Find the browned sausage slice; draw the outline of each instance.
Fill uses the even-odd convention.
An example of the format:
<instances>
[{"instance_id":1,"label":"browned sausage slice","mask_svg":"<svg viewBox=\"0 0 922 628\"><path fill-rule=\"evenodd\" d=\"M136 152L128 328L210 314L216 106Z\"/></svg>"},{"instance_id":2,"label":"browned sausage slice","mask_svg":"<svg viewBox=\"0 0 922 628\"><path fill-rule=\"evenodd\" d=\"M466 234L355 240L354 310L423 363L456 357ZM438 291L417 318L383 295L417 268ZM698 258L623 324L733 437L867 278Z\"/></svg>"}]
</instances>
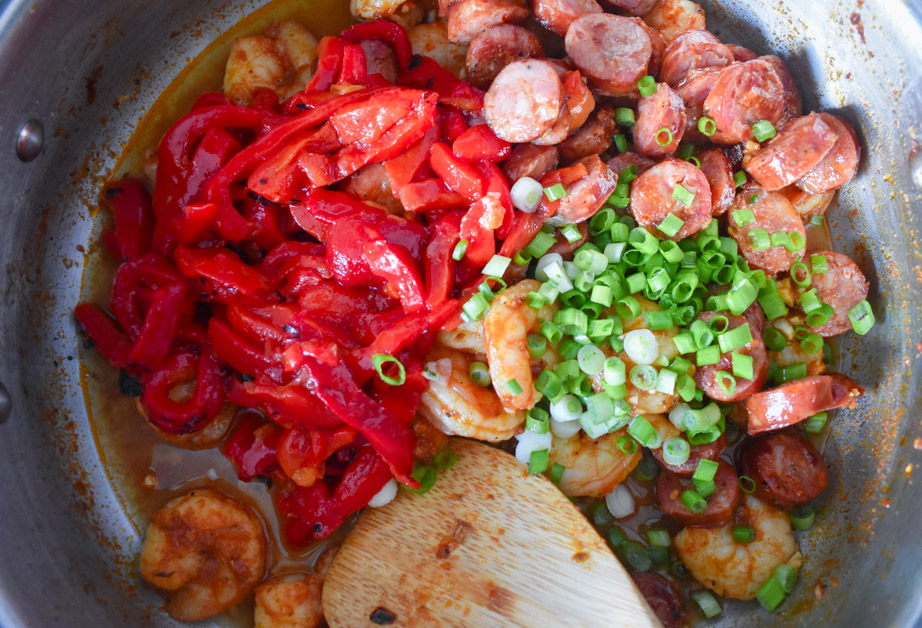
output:
<instances>
[{"instance_id":1,"label":"browned sausage slice","mask_svg":"<svg viewBox=\"0 0 922 628\"><path fill-rule=\"evenodd\" d=\"M711 443L691 446L688 460L684 463L680 465L676 465L668 464L663 457L662 446L656 449L649 450L661 467L672 473L685 477L691 477L702 459L706 459L714 461L718 461L720 455L727 446L727 439L725 434L721 434L719 438Z\"/></svg>"},{"instance_id":2,"label":"browned sausage slice","mask_svg":"<svg viewBox=\"0 0 922 628\"><path fill-rule=\"evenodd\" d=\"M779 190L792 184L806 175L830 152L836 142L837 134L818 114L811 113L796 120L787 125L745 164L745 169L763 189L772 191Z\"/></svg>"},{"instance_id":3,"label":"browned sausage slice","mask_svg":"<svg viewBox=\"0 0 922 628\"><path fill-rule=\"evenodd\" d=\"M641 174L632 184L630 210L637 223L651 231L658 237L678 240L698 232L711 222L711 196L709 182L702 171L690 163L676 159L670 158L657 164ZM659 231L658 226L670 215L675 215L685 223L674 236L668 236ZM675 197L678 185L693 196L688 206L681 200Z\"/></svg>"},{"instance_id":4,"label":"browned sausage slice","mask_svg":"<svg viewBox=\"0 0 922 628\"><path fill-rule=\"evenodd\" d=\"M767 192L751 187L738 193L729 209L728 234L737 241L741 253L750 265L763 270L770 275L787 271L794 262L796 254L790 252L783 246L772 246L758 250L754 248L750 233L761 228L770 236L774 233L784 232L790 234L796 232L806 240L806 235L802 220L794 207L784 195L778 192ZM734 216L733 212L741 209L750 209L755 219L752 223L740 225Z\"/></svg>"},{"instance_id":5,"label":"browned sausage slice","mask_svg":"<svg viewBox=\"0 0 922 628\"><path fill-rule=\"evenodd\" d=\"M642 154L655 158L674 154L684 135L687 119L684 102L674 90L665 83L660 83L652 96L640 98L637 109L636 122L633 129L634 148Z\"/></svg>"},{"instance_id":6,"label":"browned sausage slice","mask_svg":"<svg viewBox=\"0 0 922 628\"><path fill-rule=\"evenodd\" d=\"M729 48L721 43L713 34L705 30L691 30L681 34L667 47L663 56L659 79L673 87L678 86L688 76L689 72L710 67L724 68L735 60Z\"/></svg>"},{"instance_id":7,"label":"browned sausage slice","mask_svg":"<svg viewBox=\"0 0 922 628\"><path fill-rule=\"evenodd\" d=\"M722 69L713 88L704 102L704 114L716 122L717 132L710 138L714 143L735 144L754 139L751 128L756 122L767 121L776 126L783 113L785 95L781 80L772 64L762 59L756 59L751 61L731 65Z\"/></svg>"},{"instance_id":8,"label":"browned sausage slice","mask_svg":"<svg viewBox=\"0 0 922 628\"><path fill-rule=\"evenodd\" d=\"M769 362L767 352L758 327L750 323L751 342L746 345L731 352L722 353L718 364L697 366L694 376L697 385L712 399L723 402L731 402L743 400L760 390L768 373ZM732 376L732 353L739 353L753 358L753 379ZM746 317L733 315L728 313L704 312L697 317L707 323L719 315L725 315L729 322L727 329L731 330L751 322ZM734 380L733 392L726 392L718 382L718 370L726 373Z\"/></svg>"},{"instance_id":9,"label":"browned sausage slice","mask_svg":"<svg viewBox=\"0 0 922 628\"><path fill-rule=\"evenodd\" d=\"M740 495L737 475L733 467L725 461L721 460L714 478L715 492L707 498L707 507L705 511L696 515L680 501L683 493L687 490L695 490L695 484L690 480L666 471L659 474L656 492L660 510L689 526L708 527L723 525L731 520L739 503Z\"/></svg>"},{"instance_id":10,"label":"browned sausage slice","mask_svg":"<svg viewBox=\"0 0 922 628\"><path fill-rule=\"evenodd\" d=\"M562 82L554 67L545 61L531 59L514 62L503 68L491 85L484 98L484 114L487 123L497 136L507 141L517 143L530 142L549 133L558 122L565 104L565 95Z\"/></svg>"},{"instance_id":11,"label":"browned sausage slice","mask_svg":"<svg viewBox=\"0 0 922 628\"><path fill-rule=\"evenodd\" d=\"M869 287L868 281L855 262L844 254L828 250L811 251L811 255L825 255L827 266L827 273L813 273L811 286L820 300L833 307L834 313L825 324L810 328L816 333L825 337L835 336L851 330L852 326L848 318L848 312L861 301L867 298Z\"/></svg>"},{"instance_id":12,"label":"browned sausage slice","mask_svg":"<svg viewBox=\"0 0 922 628\"><path fill-rule=\"evenodd\" d=\"M554 146L537 146L530 144L520 144L513 149L511 154L503 165L503 171L510 182L514 182L523 177L528 177L538 180L545 174L558 167L559 157L558 148Z\"/></svg>"},{"instance_id":13,"label":"browned sausage slice","mask_svg":"<svg viewBox=\"0 0 922 628\"><path fill-rule=\"evenodd\" d=\"M448 5L448 37L451 42L457 44L467 44L478 34L490 27L498 24L523 22L530 14L523 0L456 0Z\"/></svg>"},{"instance_id":14,"label":"browned sausage slice","mask_svg":"<svg viewBox=\"0 0 922 628\"><path fill-rule=\"evenodd\" d=\"M667 45L661 33L647 24L641 18L633 18L633 21L641 27L651 39L652 53L649 65L648 64L647 74L657 77L660 71L662 61Z\"/></svg>"},{"instance_id":15,"label":"browned sausage slice","mask_svg":"<svg viewBox=\"0 0 922 628\"><path fill-rule=\"evenodd\" d=\"M531 0L531 9L536 19L547 29L561 36L565 36L571 24L578 18L584 15L602 13L602 7L594 0Z\"/></svg>"},{"instance_id":16,"label":"browned sausage slice","mask_svg":"<svg viewBox=\"0 0 922 628\"><path fill-rule=\"evenodd\" d=\"M643 596L662 624L664 628L682 628L686 623L686 615L682 604L672 585L663 577L658 574L649 572L630 572L631 577Z\"/></svg>"},{"instance_id":17,"label":"browned sausage slice","mask_svg":"<svg viewBox=\"0 0 922 628\"><path fill-rule=\"evenodd\" d=\"M565 222L575 223L587 220L598 211L613 192L617 183L617 177L597 155L592 155L579 161L587 167L589 173L568 187L566 196L561 201L556 215Z\"/></svg>"},{"instance_id":18,"label":"browned sausage slice","mask_svg":"<svg viewBox=\"0 0 922 628\"><path fill-rule=\"evenodd\" d=\"M652 43L645 30L631 18L607 14L590 14L579 18L572 23L565 37L566 51L571 61L589 81L590 87L605 95L616 96L632 94L637 91L636 82L646 74L652 55Z\"/></svg>"},{"instance_id":19,"label":"browned sausage slice","mask_svg":"<svg viewBox=\"0 0 922 628\"><path fill-rule=\"evenodd\" d=\"M863 388L851 379L835 372L824 375L812 376L788 382L776 388L757 393L748 398L745 403L749 418L748 427L749 435L776 430L796 424L817 413L841 407L852 407L857 403L857 399L865 392Z\"/></svg>"},{"instance_id":20,"label":"browned sausage slice","mask_svg":"<svg viewBox=\"0 0 922 628\"><path fill-rule=\"evenodd\" d=\"M700 168L707 178L711 188L712 206L712 215L716 216L724 214L735 197L735 183L733 177L733 173L730 162L722 150L718 148L710 148L696 154L701 164Z\"/></svg>"},{"instance_id":21,"label":"browned sausage slice","mask_svg":"<svg viewBox=\"0 0 922 628\"><path fill-rule=\"evenodd\" d=\"M677 88L677 92L686 104L687 124L685 135L685 140L699 145L710 143L710 139L700 132L697 125L699 120L703 115L704 103L717 81L722 69L718 68L708 68L690 72L688 76Z\"/></svg>"},{"instance_id":22,"label":"browned sausage slice","mask_svg":"<svg viewBox=\"0 0 922 628\"><path fill-rule=\"evenodd\" d=\"M586 123L572 133L562 142L557 146L561 157L566 164L590 155L600 154L608 150L617 127L614 109L606 105L595 111Z\"/></svg>"},{"instance_id":23,"label":"browned sausage slice","mask_svg":"<svg viewBox=\"0 0 922 628\"><path fill-rule=\"evenodd\" d=\"M822 456L808 440L795 432L785 431L761 435L746 441L741 449L742 472L754 480L757 495L781 509L788 509L805 504L819 496L828 484L828 472Z\"/></svg>"},{"instance_id":24,"label":"browned sausage slice","mask_svg":"<svg viewBox=\"0 0 922 628\"><path fill-rule=\"evenodd\" d=\"M634 16L641 16L649 12L658 0L605 0L607 5L616 10Z\"/></svg>"},{"instance_id":25,"label":"browned sausage slice","mask_svg":"<svg viewBox=\"0 0 922 628\"><path fill-rule=\"evenodd\" d=\"M860 156L860 145L856 134L852 126L840 117L820 112L819 116L837 133L837 139L832 149L821 162L803 177L797 184L801 188L812 194L819 194L829 191L839 189L854 177L858 168Z\"/></svg>"},{"instance_id":26,"label":"browned sausage slice","mask_svg":"<svg viewBox=\"0 0 922 628\"><path fill-rule=\"evenodd\" d=\"M536 35L522 27L510 24L500 24L489 28L477 35L470 44L466 54L467 80L476 87L486 90L504 67L514 61L529 58L544 57L544 51L539 39Z\"/></svg>"},{"instance_id":27,"label":"browned sausage slice","mask_svg":"<svg viewBox=\"0 0 922 628\"><path fill-rule=\"evenodd\" d=\"M725 44L727 48L731 51L735 61L739 62L743 62L758 58L757 54L746 48L738 45L730 44Z\"/></svg>"},{"instance_id":28,"label":"browned sausage slice","mask_svg":"<svg viewBox=\"0 0 922 628\"><path fill-rule=\"evenodd\" d=\"M607 162L609 168L619 175L630 165L636 166L638 174L642 173L655 165L655 162L649 158L634 152L627 152L614 157Z\"/></svg>"},{"instance_id":29,"label":"browned sausage slice","mask_svg":"<svg viewBox=\"0 0 922 628\"><path fill-rule=\"evenodd\" d=\"M759 57L772 65L781 81L784 93L782 113L777 124L777 128L781 128L790 122L798 118L802 115L802 104L800 96L793 78L786 65L781 59L773 55Z\"/></svg>"}]
</instances>

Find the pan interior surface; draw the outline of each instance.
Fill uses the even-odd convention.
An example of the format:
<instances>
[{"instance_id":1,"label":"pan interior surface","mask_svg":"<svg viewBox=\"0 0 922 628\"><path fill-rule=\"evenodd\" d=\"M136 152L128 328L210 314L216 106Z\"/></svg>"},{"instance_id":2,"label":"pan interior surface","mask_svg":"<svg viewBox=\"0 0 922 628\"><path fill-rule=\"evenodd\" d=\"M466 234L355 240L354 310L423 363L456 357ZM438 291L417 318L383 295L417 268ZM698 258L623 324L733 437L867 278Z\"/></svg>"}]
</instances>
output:
<instances>
[{"instance_id":1,"label":"pan interior surface","mask_svg":"<svg viewBox=\"0 0 922 628\"><path fill-rule=\"evenodd\" d=\"M144 534L123 501L117 478L109 473L84 401L81 372L82 345L70 312L85 293L83 270L98 232L98 192L140 119L185 65L225 30L267 3L258 0L181 2L8 0L0 5L0 102L5 117L0 129L0 180L5 193L0 199L0 382L10 395L12 413L0 426L0 509L5 527L0 542L0 625L9 628L32 626L180 626L160 611L161 597L139 583L136 558ZM804 98L804 110L828 110L845 116L860 130L863 152L859 176L842 191L828 216L835 248L852 257L871 280L871 300L879 324L863 339L850 334L840 342L840 367L869 390L856 409L836 414L826 454L832 481L818 504L817 527L798 539L806 558L795 593L775 616L752 605L730 601L714 626L831 625L914 626L922 613L922 490L912 472L922 461L922 258L918 242L922 224L922 160L916 139L922 117L922 6L910 0L812 1L703 2L710 29L723 40L746 46L761 54L776 53L788 63ZM19 140L26 141L27 154L15 152Z\"/></svg>"}]
</instances>

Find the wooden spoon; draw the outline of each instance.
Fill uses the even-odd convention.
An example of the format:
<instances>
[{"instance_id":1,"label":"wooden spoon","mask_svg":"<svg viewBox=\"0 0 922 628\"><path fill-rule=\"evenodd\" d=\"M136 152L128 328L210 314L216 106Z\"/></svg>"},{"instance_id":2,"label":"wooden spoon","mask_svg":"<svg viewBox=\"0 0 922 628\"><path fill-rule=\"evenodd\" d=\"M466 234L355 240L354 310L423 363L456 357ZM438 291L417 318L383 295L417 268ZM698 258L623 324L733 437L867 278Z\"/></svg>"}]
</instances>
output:
<instances>
[{"instance_id":1,"label":"wooden spoon","mask_svg":"<svg viewBox=\"0 0 922 628\"><path fill-rule=\"evenodd\" d=\"M528 474L512 455L475 441L452 438L450 447L459 455L454 467L440 472L434 486L422 496L401 491L394 501L382 508L366 508L337 554L325 581L322 599L326 620L332 628L391 624L397 626L592 626L661 627L660 622L603 540L576 507L545 477Z\"/></svg>"}]
</instances>

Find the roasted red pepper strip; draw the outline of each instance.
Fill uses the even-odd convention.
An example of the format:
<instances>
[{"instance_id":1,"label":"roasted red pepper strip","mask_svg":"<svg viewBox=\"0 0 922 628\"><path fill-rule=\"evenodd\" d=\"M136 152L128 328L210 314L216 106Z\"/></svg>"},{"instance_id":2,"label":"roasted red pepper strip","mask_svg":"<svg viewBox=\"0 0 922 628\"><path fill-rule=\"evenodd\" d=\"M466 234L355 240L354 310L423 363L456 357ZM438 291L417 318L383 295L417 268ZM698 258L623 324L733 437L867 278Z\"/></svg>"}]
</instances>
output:
<instances>
[{"instance_id":1,"label":"roasted red pepper strip","mask_svg":"<svg viewBox=\"0 0 922 628\"><path fill-rule=\"evenodd\" d=\"M448 189L442 180L433 178L407 184L400 189L399 196L401 203L406 211L427 212L436 210L455 209L465 209L469 207L469 202L461 195Z\"/></svg>"},{"instance_id":2,"label":"roasted red pepper strip","mask_svg":"<svg viewBox=\"0 0 922 628\"><path fill-rule=\"evenodd\" d=\"M341 147L335 131L331 125L325 125L315 130L311 129L301 137L288 142L277 153L257 166L248 179L248 187L258 195L276 203L288 203L296 191L304 183L304 174L299 165L298 157L302 152L317 153L329 153Z\"/></svg>"},{"instance_id":3,"label":"roasted red pepper strip","mask_svg":"<svg viewBox=\"0 0 922 628\"><path fill-rule=\"evenodd\" d=\"M367 74L367 64L365 54L361 46L349 44L344 47L342 59L342 67L338 82L343 83L357 85L362 84Z\"/></svg>"},{"instance_id":4,"label":"roasted red pepper strip","mask_svg":"<svg viewBox=\"0 0 922 628\"><path fill-rule=\"evenodd\" d=\"M157 368L166 358L185 310L183 306L187 292L185 284L173 284L156 290L153 294L151 305L146 314L142 328L129 357L130 362L141 365L153 370Z\"/></svg>"},{"instance_id":5,"label":"roasted red pepper strip","mask_svg":"<svg viewBox=\"0 0 922 628\"><path fill-rule=\"evenodd\" d=\"M405 71L410 63L412 55L412 48L411 43L404 28L394 22L380 18L378 21L355 24L341 33L341 37L352 44L371 39L377 39L390 44L394 51L400 71Z\"/></svg>"},{"instance_id":6,"label":"roasted red pepper strip","mask_svg":"<svg viewBox=\"0 0 922 628\"><path fill-rule=\"evenodd\" d=\"M280 441L278 455L279 463L286 475L299 486L306 487L323 478L327 459L341 448L352 443L357 435L357 430L344 425L334 429L309 428L302 426L296 426L285 431Z\"/></svg>"},{"instance_id":7,"label":"roasted red pepper strip","mask_svg":"<svg viewBox=\"0 0 922 628\"><path fill-rule=\"evenodd\" d=\"M430 155L430 164L437 175L444 181L448 188L460 194L473 204L483 195L484 183L482 179L474 168L466 162L457 158L445 144L438 142L433 145Z\"/></svg>"},{"instance_id":8,"label":"roasted red pepper strip","mask_svg":"<svg viewBox=\"0 0 922 628\"><path fill-rule=\"evenodd\" d=\"M174 219L172 229L179 244L186 246L194 244L203 240L215 224L218 217L218 206L213 203L204 203L200 204L188 204L184 207L181 215Z\"/></svg>"},{"instance_id":9,"label":"roasted red pepper strip","mask_svg":"<svg viewBox=\"0 0 922 628\"><path fill-rule=\"evenodd\" d=\"M455 314L459 307L458 300L449 300L428 313L422 313L405 317L392 327L380 333L371 344L359 351L357 357L360 367L365 370L364 374L373 373L373 356L378 353L382 353L394 356L408 348L422 336L426 331L439 329L445 322Z\"/></svg>"},{"instance_id":10,"label":"roasted red pepper strip","mask_svg":"<svg viewBox=\"0 0 922 628\"><path fill-rule=\"evenodd\" d=\"M399 197L402 188L412 182L428 159L430 150L437 137L437 129L430 129L422 138L414 143L401 155L384 163L384 167L387 174L393 191Z\"/></svg>"},{"instance_id":11,"label":"roasted red pepper strip","mask_svg":"<svg viewBox=\"0 0 922 628\"><path fill-rule=\"evenodd\" d=\"M459 80L456 76L429 57L417 55L413 57L410 67L398 78L398 85L420 89L433 90L439 94L440 102L450 105L467 112L480 112L483 107L483 92L463 81Z\"/></svg>"},{"instance_id":12,"label":"roasted red pepper strip","mask_svg":"<svg viewBox=\"0 0 922 628\"><path fill-rule=\"evenodd\" d=\"M484 180L484 196L490 196L499 202L505 211L500 226L496 228L496 234L499 239L505 239L511 231L514 221L514 208L509 187L505 176L499 168L492 161L482 160L473 163L475 168Z\"/></svg>"},{"instance_id":13,"label":"roasted red pepper strip","mask_svg":"<svg viewBox=\"0 0 922 628\"><path fill-rule=\"evenodd\" d=\"M333 495L334 504L333 511L344 518L366 506L371 499L391 480L392 475L384 459L368 444L360 448L357 454L348 467Z\"/></svg>"},{"instance_id":14,"label":"roasted red pepper strip","mask_svg":"<svg viewBox=\"0 0 922 628\"><path fill-rule=\"evenodd\" d=\"M461 214L452 212L441 218L433 227L433 234L426 251L425 284L428 288L426 304L431 309L445 302L449 297L454 281L454 263L452 256L455 247L460 239L460 232Z\"/></svg>"},{"instance_id":15,"label":"roasted red pepper strip","mask_svg":"<svg viewBox=\"0 0 922 628\"><path fill-rule=\"evenodd\" d=\"M451 145L468 130L468 124L464 115L455 108L442 106L439 112L439 120L440 138L442 142Z\"/></svg>"},{"instance_id":16,"label":"roasted red pepper strip","mask_svg":"<svg viewBox=\"0 0 922 628\"><path fill-rule=\"evenodd\" d=\"M103 309L96 305L88 303L81 303L75 309L75 317L102 356L111 364L118 367L126 367L129 363L128 357L132 349L132 342L119 327L115 320L108 315Z\"/></svg>"},{"instance_id":17,"label":"roasted red pepper strip","mask_svg":"<svg viewBox=\"0 0 922 628\"><path fill-rule=\"evenodd\" d=\"M227 322L239 333L253 343L263 343L270 341L279 345L291 334L283 330L294 318L297 313L297 307L293 305L276 305L254 308L247 308L237 305L232 305L227 308Z\"/></svg>"},{"instance_id":18,"label":"roasted red pepper strip","mask_svg":"<svg viewBox=\"0 0 922 628\"><path fill-rule=\"evenodd\" d=\"M179 353L169 357L162 367L143 380L144 388L141 399L148 420L157 427L171 434L186 434L194 432L209 422L221 409L225 396L226 378L209 346L204 345L198 354L191 352ZM175 402L169 395L174 387L195 381L195 393L187 402Z\"/></svg>"},{"instance_id":19,"label":"roasted red pepper strip","mask_svg":"<svg viewBox=\"0 0 922 628\"><path fill-rule=\"evenodd\" d=\"M422 395L429 387L429 383L422 373L422 363L413 357L405 358L406 382L400 387L391 386L376 378L372 382L372 396L391 412L402 423L409 424L416 416Z\"/></svg>"},{"instance_id":20,"label":"roasted red pepper strip","mask_svg":"<svg viewBox=\"0 0 922 628\"><path fill-rule=\"evenodd\" d=\"M166 260L155 254L148 255L121 264L115 275L110 303L110 310L130 339L137 340L144 324L144 297L160 288L176 284L184 283L184 280Z\"/></svg>"},{"instance_id":21,"label":"roasted red pepper strip","mask_svg":"<svg viewBox=\"0 0 922 628\"><path fill-rule=\"evenodd\" d=\"M282 495L278 504L279 511L284 515L282 522L283 533L287 543L296 547L303 546L313 541L330 535L342 524L343 518L334 511L335 503L326 482L320 481L313 484L309 487L297 487Z\"/></svg>"},{"instance_id":22,"label":"roasted red pepper strip","mask_svg":"<svg viewBox=\"0 0 922 628\"><path fill-rule=\"evenodd\" d=\"M419 484L410 476L413 464L414 434L410 428L400 423L390 412L367 396L356 383L352 374L336 353L325 348L320 348L312 354L303 354L302 364L310 380L312 391L319 398L345 423L359 430L386 461L393 475L400 481L415 488Z\"/></svg>"},{"instance_id":23,"label":"roasted red pepper strip","mask_svg":"<svg viewBox=\"0 0 922 628\"><path fill-rule=\"evenodd\" d=\"M455 157L471 162L483 159L495 162L505 160L511 153L510 143L497 137L487 124L481 124L469 128L456 139L451 147Z\"/></svg>"},{"instance_id":24,"label":"roasted red pepper strip","mask_svg":"<svg viewBox=\"0 0 922 628\"><path fill-rule=\"evenodd\" d=\"M240 373L254 377L258 374L265 374L274 379L281 379L281 364L266 355L262 346L255 345L237 333L226 323L214 317L209 321L208 332L208 337L217 358Z\"/></svg>"},{"instance_id":25,"label":"roasted red pepper strip","mask_svg":"<svg viewBox=\"0 0 922 628\"><path fill-rule=\"evenodd\" d=\"M302 386L295 384L280 385L266 377L262 377L254 382L240 382L233 378L228 394L228 399L234 403L247 407L257 408L263 411L276 422L284 426L301 425L313 427L332 427L342 424L341 420L326 407L321 401Z\"/></svg>"},{"instance_id":26,"label":"roasted red pepper strip","mask_svg":"<svg viewBox=\"0 0 922 628\"><path fill-rule=\"evenodd\" d=\"M368 263L372 273L385 280L398 295L405 311L409 313L414 313L421 310L425 307L425 298L423 292L423 286L414 260L406 249L398 245L394 245L384 240L375 240L363 244L363 254Z\"/></svg>"},{"instance_id":27,"label":"roasted red pepper strip","mask_svg":"<svg viewBox=\"0 0 922 628\"><path fill-rule=\"evenodd\" d=\"M342 38L333 36L325 36L320 41L317 48L318 63L315 73L305 88L303 92L327 92L335 82L342 68L344 47L346 43Z\"/></svg>"},{"instance_id":28,"label":"roasted red pepper strip","mask_svg":"<svg viewBox=\"0 0 922 628\"><path fill-rule=\"evenodd\" d=\"M115 226L114 235L118 248L118 256L129 261L150 253L154 226L154 219L150 196L138 180L126 179L106 186L104 196L113 214Z\"/></svg>"},{"instance_id":29,"label":"roasted red pepper strip","mask_svg":"<svg viewBox=\"0 0 922 628\"><path fill-rule=\"evenodd\" d=\"M268 280L252 267L242 262L237 255L226 249L197 249L177 248L174 257L178 268L185 276L193 278L203 278L211 281L221 292L214 297L221 299L231 299L239 295L250 296L269 291L270 287Z\"/></svg>"},{"instance_id":30,"label":"roasted red pepper strip","mask_svg":"<svg viewBox=\"0 0 922 628\"><path fill-rule=\"evenodd\" d=\"M260 475L270 477L281 475L279 471L278 450L282 430L275 424L267 421L256 412L247 412L240 418L236 427L222 447L222 452L234 465L237 471L238 478L242 481L248 482Z\"/></svg>"}]
</instances>

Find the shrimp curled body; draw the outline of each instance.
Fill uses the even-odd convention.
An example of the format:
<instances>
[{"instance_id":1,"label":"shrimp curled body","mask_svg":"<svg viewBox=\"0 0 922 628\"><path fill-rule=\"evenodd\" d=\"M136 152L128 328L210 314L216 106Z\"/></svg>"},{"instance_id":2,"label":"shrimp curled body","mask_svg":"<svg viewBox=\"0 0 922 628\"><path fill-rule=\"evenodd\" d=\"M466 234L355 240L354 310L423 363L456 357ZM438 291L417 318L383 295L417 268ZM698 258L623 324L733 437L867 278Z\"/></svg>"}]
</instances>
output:
<instances>
[{"instance_id":1,"label":"shrimp curled body","mask_svg":"<svg viewBox=\"0 0 922 628\"><path fill-rule=\"evenodd\" d=\"M606 495L627 478L640 461L642 454L639 450L632 454L625 454L617 445L618 441L627 431L622 429L594 440L582 431L569 438L554 438L549 453L549 464L559 463L565 468L558 486L567 497L584 496L601 497Z\"/></svg>"}]
</instances>

